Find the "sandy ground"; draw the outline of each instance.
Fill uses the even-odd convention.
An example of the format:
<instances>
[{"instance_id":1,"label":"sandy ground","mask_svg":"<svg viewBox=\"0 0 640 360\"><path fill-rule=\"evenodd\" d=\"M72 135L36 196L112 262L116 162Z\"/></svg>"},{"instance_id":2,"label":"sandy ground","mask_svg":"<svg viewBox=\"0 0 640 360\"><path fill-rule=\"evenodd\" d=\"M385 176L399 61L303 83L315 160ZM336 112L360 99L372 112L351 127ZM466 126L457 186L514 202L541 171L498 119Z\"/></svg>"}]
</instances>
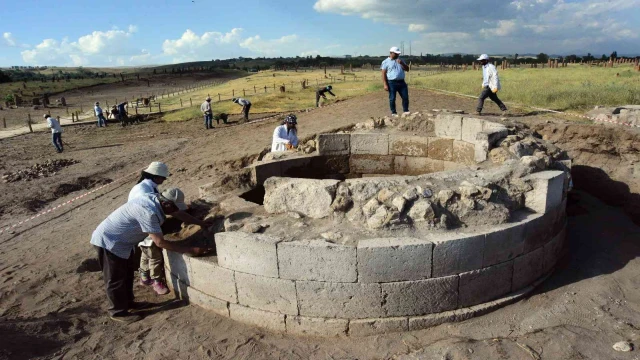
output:
<instances>
[{"instance_id":1,"label":"sandy ground","mask_svg":"<svg viewBox=\"0 0 640 360\"><path fill-rule=\"evenodd\" d=\"M199 120L180 123L150 122L128 128L81 126L67 128L64 137L68 149L62 154L56 154L49 142L49 134L39 133L0 141L0 173L17 170L47 159L73 159L81 162L59 170L54 176L23 182L3 183L0 195L0 224L7 225L31 215L37 210L65 202L107 179L117 180L128 174L125 179L57 211L0 236L0 359L109 359L113 358L142 359L387 359L640 359L637 352L617 353L610 347L619 340L640 341L640 324L639 229L620 209L607 206L585 193L573 192L569 204L569 247L556 273L527 299L479 318L420 331L356 339L297 338L249 327L175 300L170 296L157 296L151 289L135 286L137 299L156 303L141 322L126 326L111 322L105 314L106 302L101 273L79 269L83 261L95 257L89 239L92 231L112 211L125 202L128 192L135 182L134 173L153 160L166 160L174 174L164 186L181 186L191 200L197 198L197 188L217 176L241 166L243 157L257 154L269 145L276 120L235 126L221 126L207 132ZM299 115L301 137L355 123L388 113L385 94L376 93ZM437 108L473 110L474 101L412 90L412 111ZM519 121L540 122L537 117L517 114ZM487 110L496 112L493 103Z\"/></svg>"}]
</instances>

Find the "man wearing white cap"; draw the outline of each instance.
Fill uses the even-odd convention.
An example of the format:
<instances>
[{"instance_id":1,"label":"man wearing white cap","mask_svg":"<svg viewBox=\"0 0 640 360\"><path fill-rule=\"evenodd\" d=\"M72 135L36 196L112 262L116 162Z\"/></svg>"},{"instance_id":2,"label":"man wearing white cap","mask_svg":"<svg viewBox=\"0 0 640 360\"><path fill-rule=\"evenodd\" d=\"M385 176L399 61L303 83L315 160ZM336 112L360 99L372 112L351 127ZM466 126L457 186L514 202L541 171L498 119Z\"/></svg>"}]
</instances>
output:
<instances>
[{"instance_id":1,"label":"man wearing white cap","mask_svg":"<svg viewBox=\"0 0 640 360\"><path fill-rule=\"evenodd\" d=\"M497 70L495 66L489 62L489 57L487 54L483 54L477 59L483 67L483 75L482 92L478 100L477 109L477 115L481 115L485 99L489 98L496 103L503 112L507 111L505 104L498 98L497 93L501 88Z\"/></svg>"},{"instance_id":2,"label":"man wearing white cap","mask_svg":"<svg viewBox=\"0 0 640 360\"><path fill-rule=\"evenodd\" d=\"M61 135L62 137L62 129L59 122L56 118L51 117L49 114L45 114L44 117L46 119L48 128L51 128L52 134L52 143L55 147L57 152L59 153L63 152L63 145Z\"/></svg>"},{"instance_id":3,"label":"man wearing white cap","mask_svg":"<svg viewBox=\"0 0 640 360\"><path fill-rule=\"evenodd\" d=\"M385 91L389 91L389 100L392 116L397 116L396 106L395 102L396 98L396 93L399 93L402 99L402 105L404 114L409 114L409 100L408 87L405 81L405 72L410 70L408 66L399 56L402 53L398 47L392 47L390 50L390 56L382 62L381 68L382 72L382 78Z\"/></svg>"},{"instance_id":4,"label":"man wearing white cap","mask_svg":"<svg viewBox=\"0 0 640 360\"><path fill-rule=\"evenodd\" d=\"M201 110L204 116L204 121L206 130L207 129L213 129L212 122L213 117L211 105L211 98L207 97L203 103L201 105Z\"/></svg>"}]
</instances>

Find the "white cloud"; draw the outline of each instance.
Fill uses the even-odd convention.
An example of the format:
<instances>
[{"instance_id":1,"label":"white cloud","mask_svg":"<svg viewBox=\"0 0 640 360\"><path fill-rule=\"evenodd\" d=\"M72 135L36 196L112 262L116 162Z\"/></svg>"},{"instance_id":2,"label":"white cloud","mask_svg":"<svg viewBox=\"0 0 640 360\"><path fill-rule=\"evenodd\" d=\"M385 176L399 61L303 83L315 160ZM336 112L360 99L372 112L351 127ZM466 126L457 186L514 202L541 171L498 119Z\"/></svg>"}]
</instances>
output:
<instances>
[{"instance_id":1,"label":"white cloud","mask_svg":"<svg viewBox=\"0 0 640 360\"><path fill-rule=\"evenodd\" d=\"M201 59L205 58L209 59L220 47L236 43L240 41L243 28L235 28L226 33L214 32L205 32L200 36L188 28L179 39L172 40L168 39L164 41L162 45L163 53L166 55L175 56L174 61L185 61Z\"/></svg>"},{"instance_id":2,"label":"white cloud","mask_svg":"<svg viewBox=\"0 0 640 360\"><path fill-rule=\"evenodd\" d=\"M267 55L274 55L291 54L291 48L288 48L289 45L294 43L298 40L298 36L295 34L284 36L278 39L270 39L264 40L258 35L246 39L240 42L240 46L258 54Z\"/></svg>"},{"instance_id":3,"label":"white cloud","mask_svg":"<svg viewBox=\"0 0 640 360\"><path fill-rule=\"evenodd\" d=\"M16 46L16 42L14 38L13 37L12 33L8 32L4 32L3 35L4 42L9 46Z\"/></svg>"},{"instance_id":4,"label":"white cloud","mask_svg":"<svg viewBox=\"0 0 640 360\"><path fill-rule=\"evenodd\" d=\"M423 24L410 24L408 28L408 31L413 32L424 32L427 28L427 26Z\"/></svg>"}]
</instances>

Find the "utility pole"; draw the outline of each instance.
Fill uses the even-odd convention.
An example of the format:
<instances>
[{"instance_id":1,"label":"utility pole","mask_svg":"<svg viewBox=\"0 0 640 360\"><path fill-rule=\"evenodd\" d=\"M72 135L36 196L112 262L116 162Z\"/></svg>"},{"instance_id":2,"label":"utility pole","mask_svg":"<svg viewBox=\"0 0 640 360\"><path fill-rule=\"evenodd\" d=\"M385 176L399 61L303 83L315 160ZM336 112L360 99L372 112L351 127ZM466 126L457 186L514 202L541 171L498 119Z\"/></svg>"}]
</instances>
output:
<instances>
[{"instance_id":1,"label":"utility pole","mask_svg":"<svg viewBox=\"0 0 640 360\"><path fill-rule=\"evenodd\" d=\"M409 44L410 46L409 57L413 56L412 55L412 53L411 40Z\"/></svg>"}]
</instances>

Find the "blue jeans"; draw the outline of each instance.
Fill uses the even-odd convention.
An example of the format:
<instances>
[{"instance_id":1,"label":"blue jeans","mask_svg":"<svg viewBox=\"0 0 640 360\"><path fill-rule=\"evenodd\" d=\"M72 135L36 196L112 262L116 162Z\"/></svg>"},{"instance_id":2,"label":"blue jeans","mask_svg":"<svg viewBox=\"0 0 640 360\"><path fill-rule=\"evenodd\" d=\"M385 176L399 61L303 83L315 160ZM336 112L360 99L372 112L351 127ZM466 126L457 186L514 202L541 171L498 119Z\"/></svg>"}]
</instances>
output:
<instances>
[{"instance_id":1,"label":"blue jeans","mask_svg":"<svg viewBox=\"0 0 640 360\"><path fill-rule=\"evenodd\" d=\"M56 148L57 152L62 152L63 150L63 145L61 137L61 133L52 133L52 143Z\"/></svg>"},{"instance_id":2,"label":"blue jeans","mask_svg":"<svg viewBox=\"0 0 640 360\"><path fill-rule=\"evenodd\" d=\"M409 111L409 99L408 86L404 80L388 80L389 93L389 97L390 109L392 114L396 114L396 103L395 105L396 97L396 93L399 93L402 100L402 105L404 113Z\"/></svg>"},{"instance_id":3,"label":"blue jeans","mask_svg":"<svg viewBox=\"0 0 640 360\"><path fill-rule=\"evenodd\" d=\"M98 122L98 126L100 127L107 126L106 123L106 119L103 114L99 114L98 116L97 114Z\"/></svg>"},{"instance_id":4,"label":"blue jeans","mask_svg":"<svg viewBox=\"0 0 640 360\"><path fill-rule=\"evenodd\" d=\"M213 118L212 114L205 114L204 117L204 122L206 129L208 129L213 128L212 124L212 120Z\"/></svg>"}]
</instances>

